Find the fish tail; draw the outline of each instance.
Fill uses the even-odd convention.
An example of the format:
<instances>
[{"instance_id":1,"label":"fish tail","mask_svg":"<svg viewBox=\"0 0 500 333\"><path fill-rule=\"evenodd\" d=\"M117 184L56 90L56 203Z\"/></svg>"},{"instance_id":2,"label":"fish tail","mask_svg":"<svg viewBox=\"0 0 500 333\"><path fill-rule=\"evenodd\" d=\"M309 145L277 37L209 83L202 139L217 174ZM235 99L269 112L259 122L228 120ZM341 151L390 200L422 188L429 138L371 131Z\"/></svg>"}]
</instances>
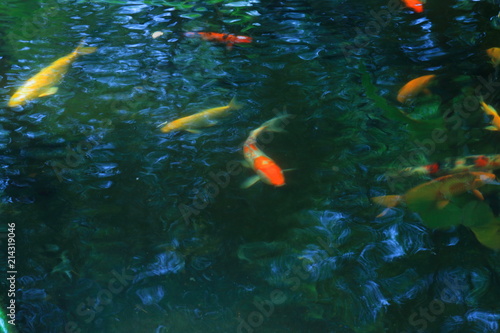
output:
<instances>
[{"instance_id":1,"label":"fish tail","mask_svg":"<svg viewBox=\"0 0 500 333\"><path fill-rule=\"evenodd\" d=\"M229 104L228 105L229 109L232 110L237 110L241 108L242 106L241 104L237 103L236 97L233 97Z\"/></svg>"},{"instance_id":2,"label":"fish tail","mask_svg":"<svg viewBox=\"0 0 500 333\"><path fill-rule=\"evenodd\" d=\"M75 55L83 55L90 54L96 52L97 48L98 47L84 47L85 41L83 38L80 43L77 47L74 52Z\"/></svg>"},{"instance_id":3,"label":"fish tail","mask_svg":"<svg viewBox=\"0 0 500 333\"><path fill-rule=\"evenodd\" d=\"M284 119L288 118L292 116L288 114L284 114L271 119L262 124L260 128L264 131L277 132L285 132L284 128L282 127L288 123L288 121Z\"/></svg>"},{"instance_id":4,"label":"fish tail","mask_svg":"<svg viewBox=\"0 0 500 333\"><path fill-rule=\"evenodd\" d=\"M371 201L377 204L390 208L397 206L402 200L402 196L398 195L389 195L385 196L380 196L371 198Z\"/></svg>"}]
</instances>

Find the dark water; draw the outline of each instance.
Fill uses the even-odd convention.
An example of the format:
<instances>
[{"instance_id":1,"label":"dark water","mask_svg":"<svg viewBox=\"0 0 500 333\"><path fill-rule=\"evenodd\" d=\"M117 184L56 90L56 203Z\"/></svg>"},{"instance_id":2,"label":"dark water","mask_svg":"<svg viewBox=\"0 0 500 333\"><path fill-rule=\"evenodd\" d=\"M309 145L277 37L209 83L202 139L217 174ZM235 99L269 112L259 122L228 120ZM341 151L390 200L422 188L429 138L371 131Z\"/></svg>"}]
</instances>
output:
<instances>
[{"instance_id":1,"label":"dark water","mask_svg":"<svg viewBox=\"0 0 500 333\"><path fill-rule=\"evenodd\" d=\"M446 141L426 147L431 130L409 126L374 101L370 88L395 108L397 90L408 80L432 72L441 78L423 103L402 108L418 119L438 118L449 109L458 114L456 107L476 87L488 96L488 104L498 105L498 79L483 50L498 45L500 32L494 29L499 6L489 2L429 0L422 15L398 7L391 15L386 1L237 1L129 3L114 1L8 1L1 2L0 74L3 99L0 120L0 175L2 227L2 259L7 257L7 222L16 224L16 328L22 332L499 332L499 254L479 244L471 231L453 220L451 229L429 229L416 214L404 208L395 208L387 218L375 219L382 209L369 202L370 196L400 193L422 182L423 178L405 178L389 186L382 175L389 167L469 154L498 153L498 134L481 129L488 123L477 109L459 125L445 124L449 134ZM281 111L292 115L285 131L268 138L259 146L285 170L287 185L279 188L260 183L242 191L240 184L254 172L240 167L232 176L226 172L231 162L243 160L242 145L250 132ZM99 50L76 60L53 96L38 99L22 108L11 109L4 106L16 88L42 68L72 51L81 40ZM156 125L208 108L225 105L235 96L244 107L199 134L180 132L162 134ZM184 37L186 31L220 31L253 36L254 42L232 48ZM487 204L498 208L496 189L487 191ZM3 269L2 290L9 288ZM165 35L153 40L154 31L163 31ZM7 292L2 292L4 309L8 301Z\"/></svg>"}]
</instances>

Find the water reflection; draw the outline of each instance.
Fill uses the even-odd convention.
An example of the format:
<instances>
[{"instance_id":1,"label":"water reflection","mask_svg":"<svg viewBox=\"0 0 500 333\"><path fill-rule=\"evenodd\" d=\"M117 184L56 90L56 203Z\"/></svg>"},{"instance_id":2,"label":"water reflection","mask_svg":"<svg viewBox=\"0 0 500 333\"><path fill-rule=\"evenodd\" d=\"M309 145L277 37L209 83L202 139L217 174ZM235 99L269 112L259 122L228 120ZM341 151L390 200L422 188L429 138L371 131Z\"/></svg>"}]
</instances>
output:
<instances>
[{"instance_id":1,"label":"water reflection","mask_svg":"<svg viewBox=\"0 0 500 333\"><path fill-rule=\"evenodd\" d=\"M491 301L495 277L483 269L464 269L462 260L468 257L470 267L494 267L496 263L463 229L432 232L423 226L418 217L401 208L386 218L376 220L377 209L368 201L371 192L388 190L378 179L383 169L408 150L408 131L400 124L384 118L361 86L357 58L367 63L383 96L388 97L410 76L453 67L442 62L456 55L450 49L480 32L476 12L455 14L451 20L405 13L400 13L351 60L344 59L340 46L360 23L370 19L368 8L379 9L379 4L370 3L347 6L333 2L275 2L241 1L220 5L197 4L186 9L142 4L113 4L102 1L61 5L48 25L36 35L9 39L8 63L2 63L5 103L16 86L42 67L66 53L81 39L100 48L96 55L78 60L67 74L57 94L39 99L20 110L2 109L0 124L2 215L19 225L19 242L29 245L19 256L21 261L19 322L26 332L54 331L73 321L85 332L186 331L233 332L257 310L254 299L269 300L272 291L280 290L285 298L258 327L270 331L382 331L390 321L395 331L418 329L407 320L417 308L440 299L445 309L428 328L442 331L463 328L493 330L497 316ZM218 188L218 195L203 194L207 184L217 183L213 175L226 169L227 162L242 160L241 147L249 131L284 109L297 117L262 150L291 169L287 186L279 189L259 185L243 192L239 186L251 172L243 169ZM242 110L197 134L182 132L160 133L157 124L226 103L235 95L243 105ZM248 34L256 41L249 45L236 45L231 49L202 40L185 38L183 32L204 30ZM125 272L123 290L112 294L112 302L102 298L88 305L85 300L107 290L116 272ZM52 251L32 251L31 245L56 244ZM467 27L464 41L455 41L460 27ZM467 286L447 283L455 279L473 281ZM55 271L66 253L67 270ZM24 22L18 21L8 29L21 32ZM188 219L179 208L181 204L192 209ZM466 65L471 51L459 51ZM445 297L443 291L458 291L455 298ZM150 35L159 30L165 34L155 39Z\"/></svg>"}]
</instances>

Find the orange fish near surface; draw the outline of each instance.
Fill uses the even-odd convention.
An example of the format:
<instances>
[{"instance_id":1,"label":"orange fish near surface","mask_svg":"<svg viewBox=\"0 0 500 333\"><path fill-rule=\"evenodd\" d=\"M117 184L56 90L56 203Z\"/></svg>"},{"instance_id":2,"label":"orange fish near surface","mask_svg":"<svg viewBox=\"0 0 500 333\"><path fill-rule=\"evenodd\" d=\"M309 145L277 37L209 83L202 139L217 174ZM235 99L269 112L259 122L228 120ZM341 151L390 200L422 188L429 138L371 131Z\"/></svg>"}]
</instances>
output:
<instances>
[{"instance_id":1,"label":"orange fish near surface","mask_svg":"<svg viewBox=\"0 0 500 333\"><path fill-rule=\"evenodd\" d=\"M417 186L409 190L403 195L390 195L371 198L372 202L388 207L376 217L384 216L390 208L394 207L404 201L410 209L417 211L423 207L441 209L447 206L452 198L470 191L480 200L484 200L482 193L477 189L486 184L490 184L499 185L494 174L483 172L465 172L441 177Z\"/></svg>"},{"instance_id":2,"label":"orange fish near surface","mask_svg":"<svg viewBox=\"0 0 500 333\"><path fill-rule=\"evenodd\" d=\"M493 47L486 50L487 55L489 56L494 67L498 66L498 65L500 62L500 48L498 47Z\"/></svg>"},{"instance_id":3,"label":"orange fish near surface","mask_svg":"<svg viewBox=\"0 0 500 333\"><path fill-rule=\"evenodd\" d=\"M284 131L277 125L290 115L285 115L276 117L266 122L256 129L251 132L244 144L243 149L244 157L248 166L252 168L258 175L249 178L240 186L243 188L248 188L260 180L266 183L277 187L285 185L285 181L282 169L270 158L259 149L256 144L258 135L265 131L279 132Z\"/></svg>"},{"instance_id":4,"label":"orange fish near surface","mask_svg":"<svg viewBox=\"0 0 500 333\"><path fill-rule=\"evenodd\" d=\"M407 8L411 9L415 12L418 13L422 13L424 10L423 5L424 3L418 0L403 0L403 2Z\"/></svg>"},{"instance_id":5,"label":"orange fish near surface","mask_svg":"<svg viewBox=\"0 0 500 333\"><path fill-rule=\"evenodd\" d=\"M431 93L427 88L428 86L437 75L426 75L417 78L410 81L401 88L398 93L397 100L402 103L405 103L413 99L421 93Z\"/></svg>"},{"instance_id":6,"label":"orange fish near surface","mask_svg":"<svg viewBox=\"0 0 500 333\"><path fill-rule=\"evenodd\" d=\"M492 106L487 104L482 100L480 102L483 110L487 115L492 117L490 121L492 125L491 126L487 126L485 129L493 131L500 131L500 117L497 112Z\"/></svg>"},{"instance_id":7,"label":"orange fish near surface","mask_svg":"<svg viewBox=\"0 0 500 333\"><path fill-rule=\"evenodd\" d=\"M193 37L198 36L205 40L210 41L221 43L224 43L228 49L231 49L234 44L247 43L251 43L253 39L251 37L220 33L210 32L188 32L184 35L188 37Z\"/></svg>"}]
</instances>

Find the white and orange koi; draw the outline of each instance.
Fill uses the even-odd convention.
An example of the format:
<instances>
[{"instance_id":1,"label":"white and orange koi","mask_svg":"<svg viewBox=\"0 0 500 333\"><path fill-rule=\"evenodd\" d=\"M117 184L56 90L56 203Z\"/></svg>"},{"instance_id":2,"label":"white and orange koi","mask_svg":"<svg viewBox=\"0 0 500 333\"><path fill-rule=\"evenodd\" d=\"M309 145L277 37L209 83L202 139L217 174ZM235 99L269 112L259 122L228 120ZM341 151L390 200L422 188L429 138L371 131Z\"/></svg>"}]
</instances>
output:
<instances>
[{"instance_id":1,"label":"white and orange koi","mask_svg":"<svg viewBox=\"0 0 500 333\"><path fill-rule=\"evenodd\" d=\"M13 94L8 103L9 108L24 105L29 101L39 97L48 96L56 93L58 89L56 86L61 80L68 70L70 65L81 55L86 55L94 52L98 49L95 47L83 47L83 40L78 47L71 53L58 59L48 66L43 69L27 81Z\"/></svg>"},{"instance_id":2,"label":"white and orange koi","mask_svg":"<svg viewBox=\"0 0 500 333\"><path fill-rule=\"evenodd\" d=\"M282 169L269 157L257 147L257 139L258 135L265 131L278 132L282 132L283 130L279 124L284 122L282 121L291 115L282 115L267 121L259 127L251 132L244 144L243 149L244 156L247 166L252 168L258 175L248 178L241 186L241 188L247 188L253 185L259 180L267 184L272 185L277 187L285 185L285 180Z\"/></svg>"}]
</instances>

